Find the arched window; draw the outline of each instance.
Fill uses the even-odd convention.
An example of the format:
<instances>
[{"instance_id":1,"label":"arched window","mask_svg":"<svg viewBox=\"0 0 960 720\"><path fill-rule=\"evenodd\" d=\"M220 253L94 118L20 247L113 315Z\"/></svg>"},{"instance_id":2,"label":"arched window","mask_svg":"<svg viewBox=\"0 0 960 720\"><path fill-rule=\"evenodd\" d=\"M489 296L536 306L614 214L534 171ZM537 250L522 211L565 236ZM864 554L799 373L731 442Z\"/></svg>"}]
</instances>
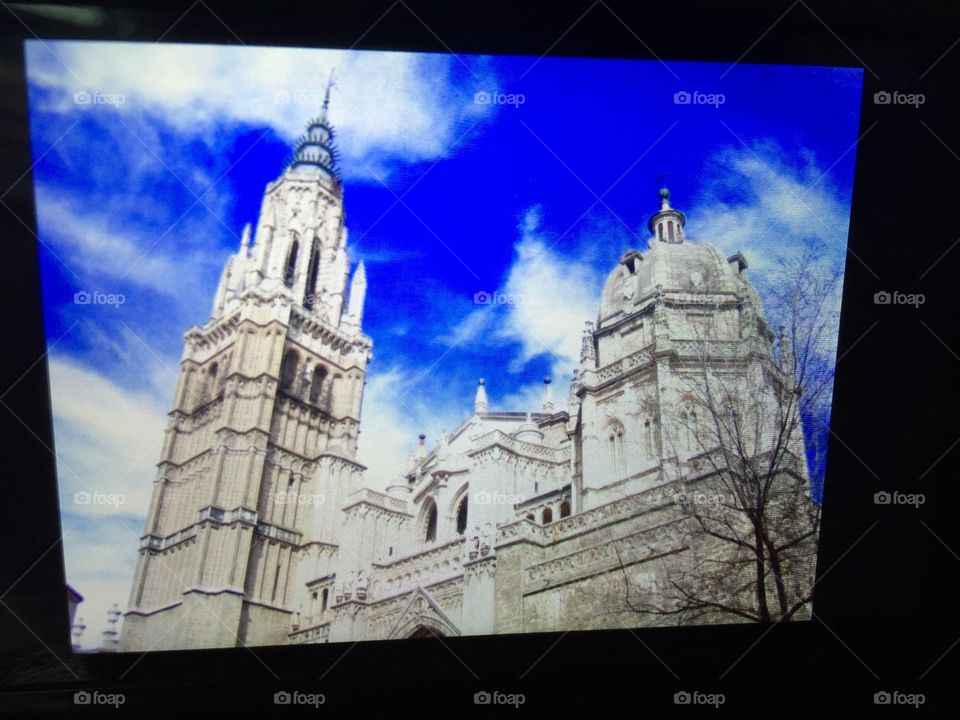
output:
<instances>
[{"instance_id":1,"label":"arched window","mask_svg":"<svg viewBox=\"0 0 960 720\"><path fill-rule=\"evenodd\" d=\"M308 279L305 287L305 291L303 303L308 310L314 307L316 299L316 287L320 261L320 248L319 243L315 238L311 253L311 258L308 273Z\"/></svg>"},{"instance_id":2,"label":"arched window","mask_svg":"<svg viewBox=\"0 0 960 720\"><path fill-rule=\"evenodd\" d=\"M438 514L436 505L431 500L430 506L427 512L426 520L425 537L425 542L432 542L436 540L437 524Z\"/></svg>"},{"instance_id":3,"label":"arched window","mask_svg":"<svg viewBox=\"0 0 960 720\"><path fill-rule=\"evenodd\" d=\"M562 501L560 507L560 517L564 518L569 516L571 512L571 507L569 501Z\"/></svg>"},{"instance_id":4,"label":"arched window","mask_svg":"<svg viewBox=\"0 0 960 720\"><path fill-rule=\"evenodd\" d=\"M214 362L208 367L204 390L203 402L208 402L212 400L217 396L218 392L217 378L219 368L218 363Z\"/></svg>"},{"instance_id":5,"label":"arched window","mask_svg":"<svg viewBox=\"0 0 960 720\"><path fill-rule=\"evenodd\" d=\"M457 533L463 535L466 529L468 518L468 498L465 496L460 503L457 512L456 525Z\"/></svg>"},{"instance_id":6,"label":"arched window","mask_svg":"<svg viewBox=\"0 0 960 720\"><path fill-rule=\"evenodd\" d=\"M658 239L659 241L663 241L663 225L662 223L658 223L657 227L658 233Z\"/></svg>"},{"instance_id":7,"label":"arched window","mask_svg":"<svg viewBox=\"0 0 960 720\"><path fill-rule=\"evenodd\" d=\"M681 430L683 435L685 450L688 452L695 452L698 448L697 425L697 416L695 410L690 406L686 406L681 413L681 422L682 426Z\"/></svg>"},{"instance_id":8,"label":"arched window","mask_svg":"<svg viewBox=\"0 0 960 720\"><path fill-rule=\"evenodd\" d=\"M297 352L290 348L284 356L281 368L281 375L280 384L282 389L289 390L293 387L296 379L299 358Z\"/></svg>"},{"instance_id":9,"label":"arched window","mask_svg":"<svg viewBox=\"0 0 960 720\"><path fill-rule=\"evenodd\" d=\"M531 522L535 522L535 516L532 514L527 514L525 517L525 519L531 521Z\"/></svg>"},{"instance_id":10,"label":"arched window","mask_svg":"<svg viewBox=\"0 0 960 720\"><path fill-rule=\"evenodd\" d=\"M224 394L229 373L230 364L232 359L230 354L227 354L224 358L218 370L217 387L217 395L221 396Z\"/></svg>"},{"instance_id":11,"label":"arched window","mask_svg":"<svg viewBox=\"0 0 960 720\"><path fill-rule=\"evenodd\" d=\"M622 478L625 471L624 446L623 441L624 429L622 424L618 420L610 421L608 428L608 437L610 461L615 480Z\"/></svg>"},{"instance_id":12,"label":"arched window","mask_svg":"<svg viewBox=\"0 0 960 720\"><path fill-rule=\"evenodd\" d=\"M667 225L668 227L668 237L671 242L675 240L674 231L674 226L672 221L668 221Z\"/></svg>"},{"instance_id":13,"label":"arched window","mask_svg":"<svg viewBox=\"0 0 960 720\"><path fill-rule=\"evenodd\" d=\"M553 517L552 516L552 509L548 507L543 510L542 517L542 524L546 525L552 522Z\"/></svg>"},{"instance_id":14,"label":"arched window","mask_svg":"<svg viewBox=\"0 0 960 720\"><path fill-rule=\"evenodd\" d=\"M319 401L324 381L327 375L326 369L319 365L314 368L312 376L309 395L309 401L315 404Z\"/></svg>"},{"instance_id":15,"label":"arched window","mask_svg":"<svg viewBox=\"0 0 960 720\"><path fill-rule=\"evenodd\" d=\"M328 604L329 592L329 588L324 588L322 594L322 603L321 612L326 611Z\"/></svg>"},{"instance_id":16,"label":"arched window","mask_svg":"<svg viewBox=\"0 0 960 720\"><path fill-rule=\"evenodd\" d=\"M299 250L299 241L294 239L290 247L284 274L284 283L291 288L294 282L297 258Z\"/></svg>"}]
</instances>

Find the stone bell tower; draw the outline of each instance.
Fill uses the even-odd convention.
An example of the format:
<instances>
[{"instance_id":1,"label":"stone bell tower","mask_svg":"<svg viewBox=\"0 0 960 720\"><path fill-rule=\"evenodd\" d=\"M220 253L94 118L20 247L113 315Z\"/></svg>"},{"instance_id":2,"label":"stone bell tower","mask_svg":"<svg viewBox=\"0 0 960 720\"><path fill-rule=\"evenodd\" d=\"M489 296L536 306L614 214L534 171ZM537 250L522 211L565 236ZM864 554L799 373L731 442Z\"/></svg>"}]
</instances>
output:
<instances>
[{"instance_id":1,"label":"stone bell tower","mask_svg":"<svg viewBox=\"0 0 960 720\"><path fill-rule=\"evenodd\" d=\"M296 142L283 174L266 187L255 231L245 227L238 251L227 260L208 321L187 331L177 386L169 418L124 626L122 648L130 650L284 643L292 618L291 595L301 573L317 575L336 553L335 522L344 498L360 486L363 467L355 461L365 374L371 355L371 341L361 330L367 276L362 263L354 270L348 293L349 265L342 186L337 169L333 126L328 122L329 84L323 110Z\"/></svg>"}]
</instances>

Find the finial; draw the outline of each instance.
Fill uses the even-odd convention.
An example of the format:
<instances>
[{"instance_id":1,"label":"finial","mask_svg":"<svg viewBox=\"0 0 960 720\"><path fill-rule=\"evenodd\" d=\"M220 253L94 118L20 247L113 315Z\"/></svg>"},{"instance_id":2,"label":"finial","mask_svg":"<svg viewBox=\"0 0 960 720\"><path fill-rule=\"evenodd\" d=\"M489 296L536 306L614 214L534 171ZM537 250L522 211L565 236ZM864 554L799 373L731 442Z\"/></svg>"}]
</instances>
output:
<instances>
[{"instance_id":1,"label":"finial","mask_svg":"<svg viewBox=\"0 0 960 720\"><path fill-rule=\"evenodd\" d=\"M543 381L544 385L544 394L542 408L543 412L548 413L553 413L555 408L552 395L551 384L551 377L545 377Z\"/></svg>"},{"instance_id":2,"label":"finial","mask_svg":"<svg viewBox=\"0 0 960 720\"><path fill-rule=\"evenodd\" d=\"M474 408L476 414L485 413L488 411L488 400L485 388L485 379L479 378L475 397Z\"/></svg>"},{"instance_id":3,"label":"finial","mask_svg":"<svg viewBox=\"0 0 960 720\"><path fill-rule=\"evenodd\" d=\"M327 114L329 105L331 90L334 85L334 68L331 68L325 92L325 95L322 108L323 118L325 121L327 118Z\"/></svg>"},{"instance_id":4,"label":"finial","mask_svg":"<svg viewBox=\"0 0 960 720\"><path fill-rule=\"evenodd\" d=\"M660 204L660 211L668 210L672 209L670 203L669 204L670 192L667 187L663 187L659 190Z\"/></svg>"}]
</instances>

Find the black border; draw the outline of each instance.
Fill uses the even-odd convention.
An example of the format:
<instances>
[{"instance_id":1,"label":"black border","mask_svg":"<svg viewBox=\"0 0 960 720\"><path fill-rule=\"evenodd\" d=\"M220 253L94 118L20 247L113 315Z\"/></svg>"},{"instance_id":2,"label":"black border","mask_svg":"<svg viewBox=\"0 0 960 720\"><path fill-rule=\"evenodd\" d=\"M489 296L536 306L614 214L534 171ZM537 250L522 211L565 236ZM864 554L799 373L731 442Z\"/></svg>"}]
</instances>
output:
<instances>
[{"instance_id":1,"label":"black border","mask_svg":"<svg viewBox=\"0 0 960 720\"><path fill-rule=\"evenodd\" d=\"M122 712L278 712L271 695L278 689L324 692L328 701L319 712L339 707L363 715L376 707L469 710L478 689L526 693L525 710L576 709L659 714L715 712L672 704L678 689L725 693L724 713L761 709L781 715L918 712L873 706L874 691L924 692L922 713L948 717L960 703L946 685L959 670L960 547L951 510L958 476L960 329L955 313L960 264L957 178L960 164L957 79L960 73L960 6L748 0L719 6L706 0L644 4L613 1L561 3L399 1L298 3L276 0L254 11L220 0L190 2L105 2L101 25L81 27L32 14L22 6L0 6L1 178L3 239L0 284L5 334L0 385L4 520L0 588L0 714L83 713L71 700L74 689L121 690L128 697ZM490 637L297 647L217 650L149 654L121 679L132 662L126 655L70 655L65 613L51 422L36 247L21 42L32 36L61 37L255 44L647 58L866 67L853 204L838 365L814 621L775 627L735 626ZM927 501L919 510L874 505L873 493L882 489L924 493ZM878 290L925 293L926 303L919 309L873 305ZM920 109L874 105L877 90L925 93Z\"/></svg>"}]
</instances>

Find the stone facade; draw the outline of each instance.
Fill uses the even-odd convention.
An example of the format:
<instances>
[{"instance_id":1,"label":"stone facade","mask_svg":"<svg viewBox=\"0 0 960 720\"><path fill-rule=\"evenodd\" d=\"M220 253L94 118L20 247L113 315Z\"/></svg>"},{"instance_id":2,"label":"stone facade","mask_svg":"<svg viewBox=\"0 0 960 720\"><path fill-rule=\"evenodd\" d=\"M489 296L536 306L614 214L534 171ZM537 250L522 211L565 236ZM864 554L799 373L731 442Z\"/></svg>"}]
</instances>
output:
<instances>
[{"instance_id":1,"label":"stone facade","mask_svg":"<svg viewBox=\"0 0 960 720\"><path fill-rule=\"evenodd\" d=\"M584 329L581 363L561 404L546 380L542 407L518 412L493 411L481 379L471 416L430 451L424 441L390 488L369 488L356 455L364 381L373 343L361 330L367 278L362 263L349 275L342 190L335 166L332 132L324 111L309 127L280 178L267 186L255 231L245 228L240 248L227 262L208 322L189 330L123 630L122 649L135 650L328 642L425 636L532 632L645 624L617 599L625 580L651 588L697 553L709 552L709 539L697 533L682 500L717 476L716 464L697 436L697 405L683 379L702 371L705 351L736 382L750 378L770 388L783 386L790 376L739 254L727 259L711 246L685 240L683 214L671 207L665 190L650 224L649 248L625 253L604 284L597 321ZM790 441L797 475L805 482L802 435Z\"/></svg>"}]
</instances>

